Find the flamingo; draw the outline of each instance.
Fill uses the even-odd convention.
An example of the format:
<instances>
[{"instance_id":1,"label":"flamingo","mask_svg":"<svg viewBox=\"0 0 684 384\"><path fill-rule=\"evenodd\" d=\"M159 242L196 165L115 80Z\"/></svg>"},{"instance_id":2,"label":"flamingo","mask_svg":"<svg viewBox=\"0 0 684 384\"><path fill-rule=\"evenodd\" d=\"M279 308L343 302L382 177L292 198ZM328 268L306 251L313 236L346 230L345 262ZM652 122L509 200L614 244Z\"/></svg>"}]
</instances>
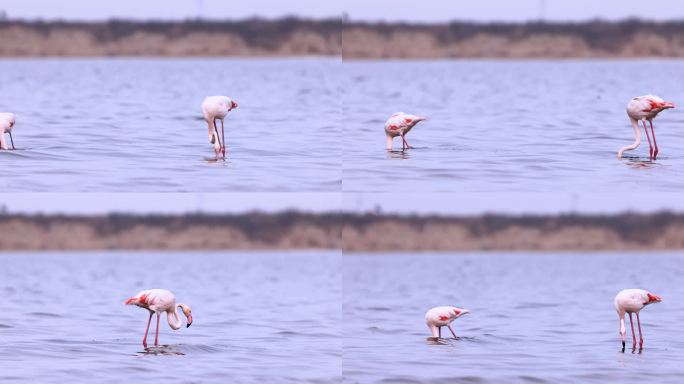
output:
<instances>
[{"instance_id":1,"label":"flamingo","mask_svg":"<svg viewBox=\"0 0 684 384\"><path fill-rule=\"evenodd\" d=\"M630 119L634 131L635 139L634 143L620 148L618 154L618 158L622 158L624 152L630 150L636 149L641 143L641 136L638 122L642 121L649 144L649 160L654 160L657 158L658 148L653 127L652 120L661 112L666 109L675 108L675 106L672 102L668 102L657 96L651 95L646 95L633 98L628 104L627 109L627 113ZM653 138L653 145L651 142L646 124L647 120L650 124L651 131Z\"/></svg>"},{"instance_id":2,"label":"flamingo","mask_svg":"<svg viewBox=\"0 0 684 384\"><path fill-rule=\"evenodd\" d=\"M180 308L187 319L187 327L190 327L193 321L191 310L188 305L180 303L176 304L176 300L173 293L164 289L151 289L142 291L124 302L125 305L136 305L149 311L149 316L147 325L143 340L143 346L147 349L147 337L153 312L157 314L157 319L154 345L158 347L158 336L160 317L160 312L166 312L168 323L171 329L176 330L181 328L182 324L177 312L177 308Z\"/></svg>"},{"instance_id":3,"label":"flamingo","mask_svg":"<svg viewBox=\"0 0 684 384\"><path fill-rule=\"evenodd\" d=\"M632 314L635 313L637 318L639 334L639 348L643 349L643 340L641 327L640 323L639 312L646 306L653 303L660 303L662 298L642 289L626 289L619 292L614 299L614 304L619 317L620 326L619 331L622 343L622 350L624 353L626 332L625 325L625 313L629 313L630 322L633 339L633 349L636 349L636 339L633 324Z\"/></svg>"},{"instance_id":4,"label":"flamingo","mask_svg":"<svg viewBox=\"0 0 684 384\"><path fill-rule=\"evenodd\" d=\"M208 124L208 130L210 142L213 143L217 161L219 156L219 151L222 151L224 160L226 150L225 146L224 119L230 111L238 107L238 104L227 96L209 96L204 99L201 106L204 117ZM218 131L216 125L216 119L221 120L222 130L221 139L218 138Z\"/></svg>"},{"instance_id":5,"label":"flamingo","mask_svg":"<svg viewBox=\"0 0 684 384\"><path fill-rule=\"evenodd\" d=\"M400 112L395 113L386 121L384 129L387 137L387 150L392 150L393 138L399 136L402 138L402 149L408 149L410 147L405 137L408 132L418 123L427 119L427 117L407 114Z\"/></svg>"},{"instance_id":6,"label":"flamingo","mask_svg":"<svg viewBox=\"0 0 684 384\"><path fill-rule=\"evenodd\" d=\"M12 134L11 133L16 121L16 115L12 113L0 113L0 149L6 150L8 149L4 138L4 134L7 133L9 134L13 151L15 148L13 141Z\"/></svg>"},{"instance_id":7,"label":"flamingo","mask_svg":"<svg viewBox=\"0 0 684 384\"><path fill-rule=\"evenodd\" d=\"M469 310L451 306L440 306L428 310L425 316L426 321L433 337L441 337L441 327L447 326L456 339L457 337L450 325L452 321L466 314L470 313Z\"/></svg>"}]
</instances>

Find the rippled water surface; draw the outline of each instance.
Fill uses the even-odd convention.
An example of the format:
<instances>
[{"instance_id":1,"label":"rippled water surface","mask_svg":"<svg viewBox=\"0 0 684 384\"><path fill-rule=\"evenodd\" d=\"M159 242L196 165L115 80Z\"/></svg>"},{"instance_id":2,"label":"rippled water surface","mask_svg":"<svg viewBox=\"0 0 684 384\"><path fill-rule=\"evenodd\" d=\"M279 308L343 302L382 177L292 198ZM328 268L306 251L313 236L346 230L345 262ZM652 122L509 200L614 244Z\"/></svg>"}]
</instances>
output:
<instances>
[{"instance_id":1,"label":"rippled water surface","mask_svg":"<svg viewBox=\"0 0 684 384\"><path fill-rule=\"evenodd\" d=\"M351 191L497 191L507 190L530 191L590 191L642 190L677 191L684 187L684 112L680 109L664 111L654 122L661 158L649 163L646 137L629 159L617 160L616 155L619 148L634 141L634 135L625 111L628 101L634 96L653 93L684 107L684 60L642 61L574 61L503 61L369 62L345 63L343 189ZM385 150L384 122L395 111L427 115L431 119L415 127L407 137L414 150L389 152ZM401 149L400 139L395 139L395 149Z\"/></svg>"},{"instance_id":2,"label":"rippled water surface","mask_svg":"<svg viewBox=\"0 0 684 384\"><path fill-rule=\"evenodd\" d=\"M60 59L56 60L0 60L0 111L13 111L19 116L13 134L18 151L0 152L3 171L2 190L9 191L339 191L341 181L339 132L340 100L339 60L321 59L298 60L278 59L248 60L202 59ZM231 112L226 120L227 161L216 162L199 106L206 95L229 95L238 102L239 108Z\"/></svg>"},{"instance_id":3,"label":"rippled water surface","mask_svg":"<svg viewBox=\"0 0 684 384\"><path fill-rule=\"evenodd\" d=\"M632 254L623 252L590 254L525 254L521 253L352 255L343 260L344 292L343 318L344 350L344 381L351 383L478 383L491 382L568 383L643 382L679 383L684 373L684 346L681 335L681 324L684 319L684 288L680 282L684 267L684 255L677 253ZM662 295L664 302L647 307L641 314L645 342L643 353L620 353L619 322L612 303L615 294L626 287L641 287ZM454 305L470 309L471 313L454 321L453 327L460 339L442 339L439 345L428 340L429 332L423 317L428 308L442 305Z\"/></svg>"},{"instance_id":4,"label":"rippled water surface","mask_svg":"<svg viewBox=\"0 0 684 384\"><path fill-rule=\"evenodd\" d=\"M306 252L276 253L87 253L0 254L0 314L0 382L39 383L95 382L99 383L146 382L183 383L216 382L264 383L283 382L339 382L341 353L340 330L340 255L336 253ZM191 327L172 332L163 319L160 329L160 347L144 350L141 343L148 315L144 309L121 304L141 289L164 287L174 291L177 301L192 306L194 320ZM147 341L153 344L154 333Z\"/></svg>"}]
</instances>

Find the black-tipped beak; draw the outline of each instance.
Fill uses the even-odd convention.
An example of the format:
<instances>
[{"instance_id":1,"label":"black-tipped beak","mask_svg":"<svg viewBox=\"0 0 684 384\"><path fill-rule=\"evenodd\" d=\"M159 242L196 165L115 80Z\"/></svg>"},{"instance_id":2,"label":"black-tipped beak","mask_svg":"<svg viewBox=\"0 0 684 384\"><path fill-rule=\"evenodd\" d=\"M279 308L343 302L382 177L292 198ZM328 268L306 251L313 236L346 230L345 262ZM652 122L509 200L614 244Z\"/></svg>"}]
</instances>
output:
<instances>
[{"instance_id":1,"label":"black-tipped beak","mask_svg":"<svg viewBox=\"0 0 684 384\"><path fill-rule=\"evenodd\" d=\"M190 327L192 323L188 323L186 327L187 328L189 328Z\"/></svg>"}]
</instances>

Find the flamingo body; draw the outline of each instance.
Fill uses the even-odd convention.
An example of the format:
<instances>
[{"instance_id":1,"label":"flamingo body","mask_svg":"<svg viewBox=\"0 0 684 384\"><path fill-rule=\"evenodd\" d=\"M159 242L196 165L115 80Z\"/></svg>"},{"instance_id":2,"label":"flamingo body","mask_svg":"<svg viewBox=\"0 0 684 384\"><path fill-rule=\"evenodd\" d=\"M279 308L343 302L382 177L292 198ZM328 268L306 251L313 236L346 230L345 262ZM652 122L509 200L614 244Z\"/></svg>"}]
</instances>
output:
<instances>
[{"instance_id":1,"label":"flamingo body","mask_svg":"<svg viewBox=\"0 0 684 384\"><path fill-rule=\"evenodd\" d=\"M631 144L623 147L618 151L618 158L622 157L624 152L636 149L641 144L641 135L640 128L638 124L640 120L643 124L649 144L649 160L655 160L659 151L656 140L652 120L661 112L666 109L675 108L675 106L672 102L668 102L657 96L653 95L645 95L633 98L627 105L627 113L633 128L635 137L635 141ZM646 125L646 121L649 122L653 140L653 144Z\"/></svg>"},{"instance_id":2,"label":"flamingo body","mask_svg":"<svg viewBox=\"0 0 684 384\"><path fill-rule=\"evenodd\" d=\"M619 331L621 338L623 352L625 347L625 338L626 334L625 321L625 314L629 314L633 340L633 348L636 348L636 338L633 325L632 314L636 314L640 338L639 347L643 349L643 340L640 322L639 314L641 310L650 304L657 303L663 301L660 297L642 289L626 289L619 292L614 299L614 304L619 318L620 326Z\"/></svg>"},{"instance_id":3,"label":"flamingo body","mask_svg":"<svg viewBox=\"0 0 684 384\"><path fill-rule=\"evenodd\" d=\"M238 107L237 103L227 96L208 96L203 100L201 107L204 119L208 122L208 128L209 140L214 146L215 153L217 160L220 150L223 154L223 158L225 158L225 150L224 119L230 111ZM217 119L221 121L222 129L221 138L218 137L218 130L216 124Z\"/></svg>"},{"instance_id":4,"label":"flamingo body","mask_svg":"<svg viewBox=\"0 0 684 384\"><path fill-rule=\"evenodd\" d=\"M402 138L402 148L406 149L410 148L405 137L410 130L420 122L425 120L428 118L422 116L406 114L402 112L396 112L386 122L384 128L387 139L387 149L390 150L392 149L393 138L399 136Z\"/></svg>"},{"instance_id":5,"label":"flamingo body","mask_svg":"<svg viewBox=\"0 0 684 384\"><path fill-rule=\"evenodd\" d=\"M157 313L157 324L155 338L155 346L158 346L158 336L160 316L161 312L166 312L169 326L174 330L179 329L182 325L181 321L177 313L177 308L180 308L187 319L187 327L190 327L193 321L191 310L189 306L181 303L176 303L175 295L170 291L163 289L152 289L142 291L124 302L125 305L134 305L149 310L149 317L143 341L143 346L147 349L147 336L151 320L153 314Z\"/></svg>"},{"instance_id":6,"label":"flamingo body","mask_svg":"<svg viewBox=\"0 0 684 384\"><path fill-rule=\"evenodd\" d=\"M15 149L12 136L12 130L16 122L16 115L12 113L0 113L0 149L4 150L8 149L6 141L4 138L5 133L9 134L11 139L12 149Z\"/></svg>"},{"instance_id":7,"label":"flamingo body","mask_svg":"<svg viewBox=\"0 0 684 384\"><path fill-rule=\"evenodd\" d=\"M452 306L440 306L428 310L425 316L426 322L430 330L433 337L441 337L441 327L445 326L448 327L455 339L457 337L450 325L454 320L466 314L470 313L469 310Z\"/></svg>"}]
</instances>

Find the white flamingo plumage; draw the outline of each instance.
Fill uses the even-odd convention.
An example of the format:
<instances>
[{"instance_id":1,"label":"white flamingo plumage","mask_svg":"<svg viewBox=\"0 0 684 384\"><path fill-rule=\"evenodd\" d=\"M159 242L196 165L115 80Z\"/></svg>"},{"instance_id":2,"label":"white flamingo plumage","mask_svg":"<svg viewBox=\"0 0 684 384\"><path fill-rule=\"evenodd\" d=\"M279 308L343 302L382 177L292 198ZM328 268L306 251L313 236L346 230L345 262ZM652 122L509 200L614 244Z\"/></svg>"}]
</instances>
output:
<instances>
[{"instance_id":1,"label":"white flamingo plumage","mask_svg":"<svg viewBox=\"0 0 684 384\"><path fill-rule=\"evenodd\" d=\"M4 136L5 132L9 134L12 146L12 149L15 149L14 142L13 144L12 130L16 122L16 115L12 113L0 113L0 149L4 150L8 149Z\"/></svg>"},{"instance_id":2,"label":"white flamingo plumage","mask_svg":"<svg viewBox=\"0 0 684 384\"><path fill-rule=\"evenodd\" d=\"M384 128L387 139L387 149L392 151L393 138L399 136L402 138L402 149L406 149L410 148L405 136L416 124L427 119L427 117L415 115L406 114L402 112L396 112L386 122Z\"/></svg>"},{"instance_id":3,"label":"white flamingo plumage","mask_svg":"<svg viewBox=\"0 0 684 384\"><path fill-rule=\"evenodd\" d=\"M457 337L450 325L452 321L466 314L470 313L469 310L452 306L440 306L428 310L425 316L426 321L433 337L441 338L441 327L446 326L451 332L455 339Z\"/></svg>"},{"instance_id":4,"label":"white flamingo plumage","mask_svg":"<svg viewBox=\"0 0 684 384\"><path fill-rule=\"evenodd\" d=\"M661 297L653 294L648 291L641 289L626 289L619 292L614 299L614 305L619 317L619 331L622 343L623 352L625 348L625 338L626 334L625 323L625 313L629 314L631 328L633 339L633 349L636 349L636 338L634 330L632 314L635 313L637 318L639 334L639 349L643 348L643 340L640 322L639 313L643 308L652 303L658 303L662 301Z\"/></svg>"},{"instance_id":5,"label":"white flamingo plumage","mask_svg":"<svg viewBox=\"0 0 684 384\"><path fill-rule=\"evenodd\" d=\"M208 130L210 142L214 145L215 154L217 160L219 155L219 151L222 151L224 160L226 149L225 144L224 121L225 118L230 111L238 107L238 104L233 100L226 96L208 96L203 100L201 107L204 118L208 124ZM222 130L220 139L219 140L216 124L217 119L221 121Z\"/></svg>"},{"instance_id":6,"label":"white flamingo plumage","mask_svg":"<svg viewBox=\"0 0 684 384\"><path fill-rule=\"evenodd\" d=\"M181 328L182 324L177 312L177 308L180 308L187 319L187 327L190 327L193 321L191 309L188 305L180 303L176 304L176 300L173 293L164 289L152 289L142 291L124 302L125 305L136 305L149 311L149 317L145 333L143 339L143 346L147 349L147 337L153 313L157 313L157 319L154 345L158 347L158 337L160 317L160 312L166 312L168 323L171 329L176 330Z\"/></svg>"},{"instance_id":7,"label":"white flamingo plumage","mask_svg":"<svg viewBox=\"0 0 684 384\"><path fill-rule=\"evenodd\" d=\"M652 121L659 113L666 109L675 108L675 106L672 102L668 102L657 96L651 95L645 95L633 98L628 104L627 109L627 113L631 122L634 131L635 139L634 143L620 148L618 154L618 158L622 158L624 152L635 149L640 145L641 139L640 128L637 122L642 121L649 144L649 160L654 160L657 158L658 148ZM650 122L651 133L653 137L653 142L652 144L646 125L646 121Z\"/></svg>"}]
</instances>

